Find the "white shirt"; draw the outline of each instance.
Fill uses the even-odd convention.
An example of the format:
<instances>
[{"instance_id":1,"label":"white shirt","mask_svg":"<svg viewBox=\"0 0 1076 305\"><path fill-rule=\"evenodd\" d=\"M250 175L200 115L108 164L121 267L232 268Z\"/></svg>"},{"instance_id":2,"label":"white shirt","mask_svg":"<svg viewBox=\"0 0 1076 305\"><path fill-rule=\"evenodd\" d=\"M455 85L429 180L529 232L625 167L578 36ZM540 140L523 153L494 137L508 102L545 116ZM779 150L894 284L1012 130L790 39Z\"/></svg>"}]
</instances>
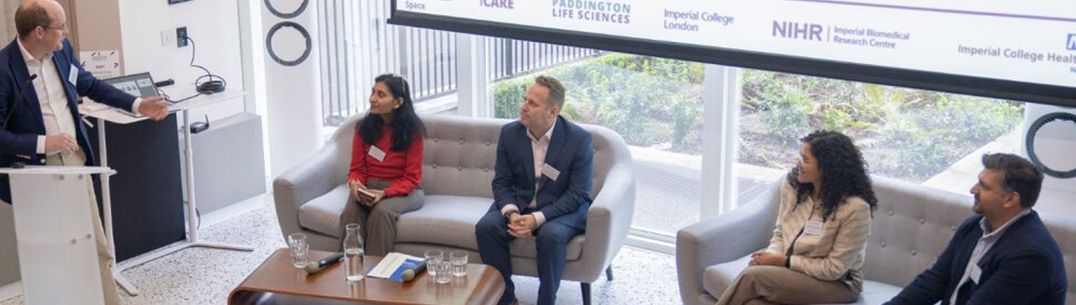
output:
<instances>
[{"instance_id":1,"label":"white shirt","mask_svg":"<svg viewBox=\"0 0 1076 305\"><path fill-rule=\"evenodd\" d=\"M527 207L533 208L537 208L536 198L542 173L541 172L548 149L551 138L557 122L557 118L555 117L552 125L548 131L539 138L535 138L530 129L527 130L527 137L531 140L532 148L532 152L536 185L535 188L535 195ZM546 220L543 212L537 211L531 214L535 217L537 226L541 226ZM513 210L518 212L519 208L513 202L505 206L501 211L503 214Z\"/></svg>"},{"instance_id":2,"label":"white shirt","mask_svg":"<svg viewBox=\"0 0 1076 305\"><path fill-rule=\"evenodd\" d=\"M985 234L981 236L968 261L968 263L963 274L950 298L950 304L956 303L960 287L968 281L973 281L976 285L980 285L978 276L979 272L977 263L992 247L1003 234L1011 224L1030 213L1031 209L1023 209L1019 214L991 232L990 232L986 217L982 218L979 224L982 230ZM973 270L975 270L974 279L973 278Z\"/></svg>"},{"instance_id":3,"label":"white shirt","mask_svg":"<svg viewBox=\"0 0 1076 305\"><path fill-rule=\"evenodd\" d=\"M59 73L55 66L51 52L42 60L35 59L24 46L20 39L16 39L18 45L23 56L29 75L37 75L38 77L32 81L33 87L40 103L46 134L38 136L36 150L37 154L45 154L45 136L65 133L73 137L77 137L77 132L75 118L72 117L65 90ZM86 160L85 154L81 149L77 151L67 151L46 157L53 158L58 156L67 164L84 165ZM137 99L133 105L132 110L136 109L141 99ZM74 79L78 76L69 76Z\"/></svg>"}]
</instances>

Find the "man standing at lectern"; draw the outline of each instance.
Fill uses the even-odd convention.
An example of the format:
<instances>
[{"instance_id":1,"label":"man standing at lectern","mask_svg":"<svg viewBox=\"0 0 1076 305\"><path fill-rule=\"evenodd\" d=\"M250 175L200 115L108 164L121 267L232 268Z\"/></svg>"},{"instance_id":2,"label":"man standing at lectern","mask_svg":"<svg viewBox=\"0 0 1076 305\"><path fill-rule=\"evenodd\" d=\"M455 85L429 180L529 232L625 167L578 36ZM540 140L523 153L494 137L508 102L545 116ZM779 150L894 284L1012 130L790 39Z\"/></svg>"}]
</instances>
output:
<instances>
[{"instance_id":1,"label":"man standing at lectern","mask_svg":"<svg viewBox=\"0 0 1076 305\"><path fill-rule=\"evenodd\" d=\"M138 98L125 93L95 78L81 67L66 36L67 22L65 11L60 4L52 0L28 0L21 3L15 14L15 23L18 37L0 51L0 167L9 167L14 164L60 166L97 166L90 144L86 129L77 107L77 97L85 96L108 105L141 114L158 121L168 115L168 107L160 97ZM120 304L112 274L113 255L107 244L95 203L92 210L105 302L109 305ZM0 200L11 204L8 176L2 175L0 179ZM90 197L96 201L92 186Z\"/></svg>"}]
</instances>

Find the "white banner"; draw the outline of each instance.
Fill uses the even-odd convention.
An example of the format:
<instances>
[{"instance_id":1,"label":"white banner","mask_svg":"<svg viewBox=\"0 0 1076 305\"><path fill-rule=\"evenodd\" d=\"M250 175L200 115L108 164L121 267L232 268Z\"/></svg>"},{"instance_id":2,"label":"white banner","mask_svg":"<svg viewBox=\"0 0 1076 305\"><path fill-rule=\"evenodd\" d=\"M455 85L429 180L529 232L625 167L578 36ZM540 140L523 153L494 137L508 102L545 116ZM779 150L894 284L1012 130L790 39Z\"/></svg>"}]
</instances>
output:
<instances>
[{"instance_id":1,"label":"white banner","mask_svg":"<svg viewBox=\"0 0 1076 305\"><path fill-rule=\"evenodd\" d=\"M397 10L550 29L713 47L913 70L1072 87L1076 87L1076 6L1069 0L1008 1L984 0L927 1L923 0L758 0L754 1L698 0L663 1L655 0L397 0Z\"/></svg>"}]
</instances>

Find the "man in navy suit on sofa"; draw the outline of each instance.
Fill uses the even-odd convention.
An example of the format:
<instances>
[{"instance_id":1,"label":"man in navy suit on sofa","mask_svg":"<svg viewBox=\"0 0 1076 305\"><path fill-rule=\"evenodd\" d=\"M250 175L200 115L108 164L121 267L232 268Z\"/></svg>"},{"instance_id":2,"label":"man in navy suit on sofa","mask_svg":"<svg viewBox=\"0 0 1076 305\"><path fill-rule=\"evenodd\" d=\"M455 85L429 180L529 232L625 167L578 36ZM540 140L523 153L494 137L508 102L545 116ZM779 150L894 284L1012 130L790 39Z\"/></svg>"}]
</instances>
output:
<instances>
[{"instance_id":1,"label":"man in navy suit on sofa","mask_svg":"<svg viewBox=\"0 0 1076 305\"><path fill-rule=\"evenodd\" d=\"M140 99L125 93L95 78L82 68L66 38L67 22L63 7L53 0L26 0L18 8L14 17L18 37L0 51L0 167L9 167L18 162L26 165L79 166L96 165L85 126L81 120L76 99L81 96L87 96L104 104L142 114L154 120L162 120L168 113L168 107L159 96ZM106 305L119 304L112 276L112 255L105 239L95 203L92 209ZM0 200L11 204L8 176L0 174Z\"/></svg>"},{"instance_id":2,"label":"man in navy suit on sofa","mask_svg":"<svg viewBox=\"0 0 1076 305\"><path fill-rule=\"evenodd\" d=\"M1065 268L1058 244L1047 230L1037 213L1031 209L1039 195L1043 178L1042 172L1025 158L1011 154L988 154L981 157L985 168L979 175L978 183L970 189L974 197L973 211L979 215L970 218L957 229L948 245L932 267L922 273L895 297L885 304L935 304L939 301L949 305L981 304L1030 305L1064 305L1067 286Z\"/></svg>"},{"instance_id":3,"label":"man in navy suit on sofa","mask_svg":"<svg viewBox=\"0 0 1076 305\"><path fill-rule=\"evenodd\" d=\"M502 128L498 144L494 178L492 182L494 202L488 212L476 225L476 237L483 262L493 266L500 272L506 283L505 291L498 305L516 303L509 246L512 240L534 238L536 242L538 274L540 283L537 305L553 305L565 265L567 243L575 236L584 233L587 213L592 200L593 150L591 134L559 115L564 103L565 89L557 79L540 75L525 94L518 122L509 123Z\"/></svg>"}]
</instances>

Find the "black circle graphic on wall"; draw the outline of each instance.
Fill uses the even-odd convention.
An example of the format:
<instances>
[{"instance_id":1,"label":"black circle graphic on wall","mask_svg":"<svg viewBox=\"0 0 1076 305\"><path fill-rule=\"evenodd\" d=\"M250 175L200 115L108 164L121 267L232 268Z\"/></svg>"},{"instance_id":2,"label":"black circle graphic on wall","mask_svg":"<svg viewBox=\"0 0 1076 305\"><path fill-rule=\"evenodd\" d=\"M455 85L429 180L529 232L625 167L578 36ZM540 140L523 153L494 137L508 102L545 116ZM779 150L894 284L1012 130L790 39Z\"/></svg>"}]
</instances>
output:
<instances>
[{"instance_id":1,"label":"black circle graphic on wall","mask_svg":"<svg viewBox=\"0 0 1076 305\"><path fill-rule=\"evenodd\" d=\"M294 12L288 13L283 13L276 9L270 2L272 0L263 0L266 7L271 13L280 18L287 19L293 18L299 15L304 12L308 4L308 0L303 0L298 8Z\"/></svg>"},{"instance_id":2,"label":"black circle graphic on wall","mask_svg":"<svg viewBox=\"0 0 1076 305\"><path fill-rule=\"evenodd\" d=\"M312 46L312 41L310 35L304 27L297 23L289 21L284 21L274 25L268 32L266 36L265 46L271 58L278 63L285 66L295 66L303 62L310 54ZM277 31L285 27L293 28L301 34L305 41L305 48L302 54L297 59L291 60L286 60L279 57L273 48L272 40Z\"/></svg>"},{"instance_id":3,"label":"black circle graphic on wall","mask_svg":"<svg viewBox=\"0 0 1076 305\"><path fill-rule=\"evenodd\" d=\"M1034 121L1029 127L1027 133L1025 143L1030 161L1036 165L1041 167L1044 174L1054 177L1064 179L1072 178L1076 177L1076 169L1066 170L1060 170L1052 168L1044 164L1039 158L1034 147L1034 143L1039 129L1049 122L1058 121L1069 121L1076 124L1076 114L1061 112L1055 112L1043 116Z\"/></svg>"}]
</instances>

